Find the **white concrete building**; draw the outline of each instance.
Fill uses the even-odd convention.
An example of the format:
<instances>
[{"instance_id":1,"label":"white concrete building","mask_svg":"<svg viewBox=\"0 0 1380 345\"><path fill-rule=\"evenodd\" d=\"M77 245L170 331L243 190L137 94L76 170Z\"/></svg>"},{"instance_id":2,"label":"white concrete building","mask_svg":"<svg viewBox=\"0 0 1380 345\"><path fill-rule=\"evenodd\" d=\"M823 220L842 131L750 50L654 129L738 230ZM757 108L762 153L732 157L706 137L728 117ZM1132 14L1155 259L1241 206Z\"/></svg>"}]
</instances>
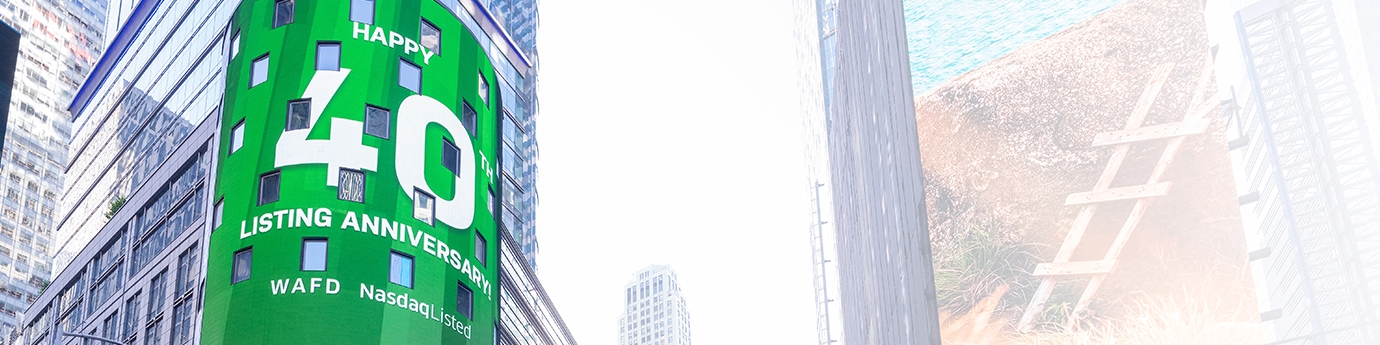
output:
<instances>
[{"instance_id":1,"label":"white concrete building","mask_svg":"<svg viewBox=\"0 0 1380 345\"><path fill-rule=\"evenodd\" d=\"M669 265L652 265L638 272L634 279L625 286L625 303L624 312L619 321L619 333L620 345L690 345L690 317L675 273Z\"/></svg>"}]
</instances>

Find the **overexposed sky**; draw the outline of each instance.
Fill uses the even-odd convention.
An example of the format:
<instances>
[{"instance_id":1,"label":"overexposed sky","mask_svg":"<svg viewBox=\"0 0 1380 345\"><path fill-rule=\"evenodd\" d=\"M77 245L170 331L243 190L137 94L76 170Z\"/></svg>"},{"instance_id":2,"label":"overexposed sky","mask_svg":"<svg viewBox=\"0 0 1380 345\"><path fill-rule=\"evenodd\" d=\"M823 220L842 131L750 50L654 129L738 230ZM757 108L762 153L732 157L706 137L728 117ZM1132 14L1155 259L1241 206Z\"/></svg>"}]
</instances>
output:
<instances>
[{"instance_id":1,"label":"overexposed sky","mask_svg":"<svg viewBox=\"0 0 1380 345\"><path fill-rule=\"evenodd\" d=\"M538 139L540 144L538 230L540 279L580 344L618 344L618 319L623 306L623 287L637 270L652 264L670 264L677 271L690 311L694 344L808 344L816 341L808 232L809 205L804 172L790 0L649 1L645 0L542 0L538 40L541 61Z\"/></svg>"}]
</instances>

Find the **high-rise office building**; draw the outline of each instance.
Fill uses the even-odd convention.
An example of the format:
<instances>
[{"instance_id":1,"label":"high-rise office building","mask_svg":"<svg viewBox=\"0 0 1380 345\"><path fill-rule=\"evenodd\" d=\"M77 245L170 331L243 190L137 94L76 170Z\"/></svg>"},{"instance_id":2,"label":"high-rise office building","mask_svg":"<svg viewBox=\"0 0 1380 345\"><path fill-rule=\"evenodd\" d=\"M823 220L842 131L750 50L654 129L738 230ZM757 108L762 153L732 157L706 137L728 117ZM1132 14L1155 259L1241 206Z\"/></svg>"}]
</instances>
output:
<instances>
[{"instance_id":1,"label":"high-rise office building","mask_svg":"<svg viewBox=\"0 0 1380 345\"><path fill-rule=\"evenodd\" d=\"M58 233L68 239L58 248L59 274L26 315L24 324L27 344L50 343L61 331L150 344L193 342L226 343L345 337L391 343L575 344L512 234L501 230L509 185L499 183L508 159L499 151L512 136L520 85L535 69L484 4L467 1L398 2L378 0L144 1L112 3L110 52L101 59L69 108L76 119L70 182L64 195ZM353 317L331 321L295 314L324 308L345 312ZM265 313L282 317L280 321L254 320ZM334 151L353 138L352 151ZM385 326L407 322L406 329Z\"/></svg>"},{"instance_id":2,"label":"high-rise office building","mask_svg":"<svg viewBox=\"0 0 1380 345\"><path fill-rule=\"evenodd\" d=\"M625 287L625 304L622 315L619 320L619 345L691 345L690 316L675 273L671 267L666 265L652 265L638 272L633 279Z\"/></svg>"},{"instance_id":3,"label":"high-rise office building","mask_svg":"<svg viewBox=\"0 0 1380 345\"><path fill-rule=\"evenodd\" d=\"M103 49L101 27L104 22L104 0L65 0L61 1L0 1L0 19L19 32L18 57L13 65L15 78L8 107L9 111L0 162L0 176L4 176L0 216L0 293L0 334L8 335L18 322L19 315L48 283L54 271L52 252L62 243L53 233L68 160L67 143L71 136L70 118L65 108Z\"/></svg>"},{"instance_id":4,"label":"high-rise office building","mask_svg":"<svg viewBox=\"0 0 1380 345\"><path fill-rule=\"evenodd\" d=\"M486 22L496 26L491 30L502 32L511 39L511 46L500 48L513 63L504 80L508 87L503 89L504 113L503 144L500 150L504 164L500 181L505 187L500 215L503 227L513 235L530 265L537 268L536 256L538 249L535 222L535 210L538 199L536 185L538 148L535 135L538 105L536 88L539 69L539 59L536 41L536 31L538 16L536 0L478 0L479 6L469 8L482 9L470 14L476 18L487 18ZM453 8L458 8L457 0L440 0Z\"/></svg>"},{"instance_id":5,"label":"high-rise office building","mask_svg":"<svg viewBox=\"0 0 1380 345\"><path fill-rule=\"evenodd\" d=\"M1380 41L1374 31L1377 7L1374 1L1340 0L1288 0L1284 1L1238 1L1226 12L1208 19L1231 24L1236 32L1220 34L1218 43L1239 54L1219 63L1220 75L1241 75L1243 80L1223 80L1229 92L1225 107L1242 217L1246 231L1266 342L1273 344L1380 344L1380 161L1376 149L1380 142L1380 103L1375 84L1380 82L1380 56Z\"/></svg>"},{"instance_id":6,"label":"high-rise office building","mask_svg":"<svg viewBox=\"0 0 1380 345\"><path fill-rule=\"evenodd\" d=\"M901 1L866 1L798 0L796 17L801 66L819 66L818 73L806 67L803 89L809 182L813 199L812 244L814 248L816 299L820 344L940 344L931 255L924 205L924 196L910 72Z\"/></svg>"}]
</instances>

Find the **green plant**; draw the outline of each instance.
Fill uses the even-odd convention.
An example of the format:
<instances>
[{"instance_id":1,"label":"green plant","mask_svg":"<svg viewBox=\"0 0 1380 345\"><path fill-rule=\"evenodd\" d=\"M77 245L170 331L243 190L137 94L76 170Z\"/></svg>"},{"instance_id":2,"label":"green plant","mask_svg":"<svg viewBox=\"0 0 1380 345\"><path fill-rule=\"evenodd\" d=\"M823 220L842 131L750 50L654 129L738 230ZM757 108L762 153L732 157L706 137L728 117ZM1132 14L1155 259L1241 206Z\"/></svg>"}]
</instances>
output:
<instances>
[{"instance_id":1,"label":"green plant","mask_svg":"<svg viewBox=\"0 0 1380 345\"><path fill-rule=\"evenodd\" d=\"M1006 314L1016 308L1024 307L1019 300L1033 292L1038 280L1029 274L1038 260L1038 248L1035 244L1019 243L1003 243L992 226L976 226L963 231L956 231L946 247L953 250L937 256L935 278L937 298L942 310L957 314L965 313L1002 286L1008 286L1010 291L995 310L997 314Z\"/></svg>"},{"instance_id":2,"label":"green plant","mask_svg":"<svg viewBox=\"0 0 1380 345\"><path fill-rule=\"evenodd\" d=\"M105 214L106 219L109 220L124 206L127 200L124 196L118 196L110 201L108 210Z\"/></svg>"}]
</instances>

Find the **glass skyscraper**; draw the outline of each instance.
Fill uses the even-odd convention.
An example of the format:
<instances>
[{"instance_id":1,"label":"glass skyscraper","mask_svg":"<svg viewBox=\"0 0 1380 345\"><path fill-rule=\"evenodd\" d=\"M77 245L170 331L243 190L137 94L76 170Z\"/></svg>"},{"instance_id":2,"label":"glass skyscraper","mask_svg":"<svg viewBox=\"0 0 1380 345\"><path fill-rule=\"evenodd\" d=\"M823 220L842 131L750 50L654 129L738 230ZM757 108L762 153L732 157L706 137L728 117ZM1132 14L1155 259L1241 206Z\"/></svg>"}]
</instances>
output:
<instances>
[{"instance_id":1,"label":"glass skyscraper","mask_svg":"<svg viewBox=\"0 0 1380 345\"><path fill-rule=\"evenodd\" d=\"M6 135L0 166L0 174L3 178L0 218L0 331L6 344L22 312L49 283L55 270L51 255L62 242L53 233L66 171L69 166L67 144L71 137L70 118L65 108L104 49L101 28L104 24L105 1L96 0L30 1L0 0L0 19L21 33Z\"/></svg>"},{"instance_id":2,"label":"glass skyscraper","mask_svg":"<svg viewBox=\"0 0 1380 345\"><path fill-rule=\"evenodd\" d=\"M468 12L472 18L485 18L485 22L498 24L492 30L500 31L511 38L511 46L489 44L491 54L504 54L507 59L497 59L511 62L509 66L499 68L504 85L502 89L505 115L502 178L505 185L503 198L502 225L514 236L529 264L536 268L535 258L538 248L535 225L535 210L538 200L536 185L538 148L535 135L538 103L536 89L539 62L536 41L536 29L538 22L537 0L478 0L476 10ZM468 13L460 5L460 0L438 0L449 8L458 9L457 13ZM471 17L461 19L472 21Z\"/></svg>"}]
</instances>

